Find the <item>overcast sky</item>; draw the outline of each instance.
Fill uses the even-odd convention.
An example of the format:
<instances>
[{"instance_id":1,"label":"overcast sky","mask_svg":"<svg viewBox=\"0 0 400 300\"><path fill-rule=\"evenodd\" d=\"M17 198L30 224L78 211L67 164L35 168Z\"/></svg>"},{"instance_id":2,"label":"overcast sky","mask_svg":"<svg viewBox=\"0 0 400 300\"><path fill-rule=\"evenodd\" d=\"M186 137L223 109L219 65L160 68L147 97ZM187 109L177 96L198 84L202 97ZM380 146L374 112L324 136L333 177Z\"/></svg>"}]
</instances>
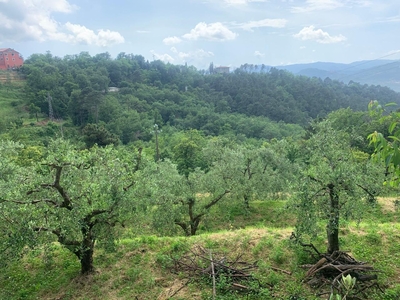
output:
<instances>
[{"instance_id":1,"label":"overcast sky","mask_svg":"<svg viewBox=\"0 0 400 300\"><path fill-rule=\"evenodd\" d=\"M321 61L349 63L355 61L383 58L390 59L400 59L400 0L130 0L78 0L0 0L0 48L13 48L18 51L26 58L35 53L44 53L49 50L53 55L61 57L86 51L92 55L108 52L115 58L118 53L123 52L143 55L148 60L158 59L176 64L182 64L186 62L199 68L207 68L211 61L216 66L226 66L237 67L244 63L274 65L281 65Z\"/></svg>"}]
</instances>

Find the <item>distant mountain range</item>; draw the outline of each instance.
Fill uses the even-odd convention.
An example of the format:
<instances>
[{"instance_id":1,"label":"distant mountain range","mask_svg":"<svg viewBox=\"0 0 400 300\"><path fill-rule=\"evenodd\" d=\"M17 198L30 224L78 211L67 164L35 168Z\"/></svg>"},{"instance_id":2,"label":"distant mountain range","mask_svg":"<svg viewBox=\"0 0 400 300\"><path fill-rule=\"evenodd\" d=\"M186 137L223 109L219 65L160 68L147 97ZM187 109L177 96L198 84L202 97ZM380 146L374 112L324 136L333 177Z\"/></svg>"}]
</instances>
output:
<instances>
[{"instance_id":1,"label":"distant mountain range","mask_svg":"<svg viewBox=\"0 0 400 300\"><path fill-rule=\"evenodd\" d=\"M400 93L400 60L372 60L370 61L359 61L348 64L324 62L318 62L306 64L296 64L284 66L275 66L275 68L289 71L297 75L304 75L310 77L318 77L322 79L329 77L331 79L335 79L347 83L350 81L358 82L363 84L387 86ZM251 68L250 72L260 72L267 71L272 67L258 65ZM245 68L250 65L242 65L241 68Z\"/></svg>"}]
</instances>

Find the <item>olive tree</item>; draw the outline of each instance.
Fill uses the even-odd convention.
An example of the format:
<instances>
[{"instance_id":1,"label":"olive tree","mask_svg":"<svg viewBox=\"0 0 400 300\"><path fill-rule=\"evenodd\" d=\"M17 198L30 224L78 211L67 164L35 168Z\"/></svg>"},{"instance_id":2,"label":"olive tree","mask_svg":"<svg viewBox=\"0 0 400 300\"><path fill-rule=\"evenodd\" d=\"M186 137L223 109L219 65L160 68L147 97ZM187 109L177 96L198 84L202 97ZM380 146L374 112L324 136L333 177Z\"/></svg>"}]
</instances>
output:
<instances>
[{"instance_id":1,"label":"olive tree","mask_svg":"<svg viewBox=\"0 0 400 300\"><path fill-rule=\"evenodd\" d=\"M272 144L265 144L257 146L253 145L236 145L224 146L218 145L218 141L211 141L205 151L205 156L209 161L210 168L218 171L221 177L226 179L230 183L231 196L241 200L246 208L250 208L250 201L256 198L262 200L289 192L290 182L294 180L295 168L285 156L284 150L280 148L281 146L279 142Z\"/></svg>"},{"instance_id":2,"label":"olive tree","mask_svg":"<svg viewBox=\"0 0 400 300\"><path fill-rule=\"evenodd\" d=\"M333 130L329 122L325 121L313 126L314 134L305 143L302 175L299 181L299 191L295 198L295 206L298 213L297 230L299 235L305 232L316 232L318 220L326 220L327 253L332 253L339 250L339 232L341 216L361 218L362 206L367 203L366 198L372 190L376 191L380 187L376 183L381 175L378 169L367 160L360 160L351 147L349 135L345 132Z\"/></svg>"},{"instance_id":3,"label":"olive tree","mask_svg":"<svg viewBox=\"0 0 400 300\"><path fill-rule=\"evenodd\" d=\"M0 231L1 235L0 244L0 261L1 265L5 265L13 259L16 259L24 248L33 247L38 241L34 233L29 229L29 220L21 207L17 207L12 203L6 203L6 198L15 198L17 192L15 186L24 181L26 170L30 167L22 168L17 162L21 159L21 154L24 149L22 144L10 141L0 141Z\"/></svg>"},{"instance_id":4,"label":"olive tree","mask_svg":"<svg viewBox=\"0 0 400 300\"><path fill-rule=\"evenodd\" d=\"M180 228L186 236L191 236L196 234L200 224L207 215L212 207L227 197L230 192L229 187L224 180L212 171L206 172L197 168L188 174L180 174L177 166L168 160L165 160L158 163L157 167L146 169L142 178L147 184L140 185L145 188L139 192L141 198L147 198L150 207L154 225L157 230L164 234L168 234L176 232L176 228Z\"/></svg>"},{"instance_id":5,"label":"olive tree","mask_svg":"<svg viewBox=\"0 0 400 300\"><path fill-rule=\"evenodd\" d=\"M80 262L82 275L94 271L93 256L96 242L114 242L113 233L116 224L129 217L133 210L135 204L130 197L130 192L134 187L141 160L140 150L136 156L129 153L122 153L114 148L109 146L102 148L94 147L89 150L77 150L69 142L62 140L55 140L50 143L42 161L38 164L27 167L19 167L13 160L13 155L8 155L9 175L3 174L0 179L1 188L0 195L3 217L6 213L10 223L15 223L18 227L18 219L22 216L31 231L52 241L53 236L63 246L76 255ZM9 152L15 152L19 149L15 146ZM23 240L25 236L18 237Z\"/></svg>"}]
</instances>

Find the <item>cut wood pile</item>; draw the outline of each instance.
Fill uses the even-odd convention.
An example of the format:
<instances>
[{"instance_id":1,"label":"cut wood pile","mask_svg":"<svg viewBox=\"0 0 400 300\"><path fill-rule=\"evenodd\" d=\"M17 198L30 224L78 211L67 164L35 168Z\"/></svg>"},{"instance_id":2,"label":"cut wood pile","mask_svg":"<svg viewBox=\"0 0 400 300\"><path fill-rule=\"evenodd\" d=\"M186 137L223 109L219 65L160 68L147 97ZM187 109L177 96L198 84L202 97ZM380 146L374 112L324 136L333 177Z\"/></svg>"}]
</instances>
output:
<instances>
[{"instance_id":1,"label":"cut wood pile","mask_svg":"<svg viewBox=\"0 0 400 300\"><path fill-rule=\"evenodd\" d=\"M255 292L255 290L262 287L260 283L250 272L257 268L257 263L248 263L241 260L243 254L239 254L233 260L221 254L215 253L200 246L196 246L185 255L177 259L173 259L174 264L172 269L176 273L186 273L188 278L204 278L211 279L213 287L213 296L215 297L217 289L223 288L228 289L245 292Z\"/></svg>"},{"instance_id":2,"label":"cut wood pile","mask_svg":"<svg viewBox=\"0 0 400 300\"><path fill-rule=\"evenodd\" d=\"M343 282L343 278L349 275L353 278L355 278L355 283L350 295L345 299L368 299L369 288L375 288L381 290L377 282L377 271L370 265L356 260L347 253L340 251L336 251L331 254L318 254L320 258L317 263L310 265L303 265L302 267L308 270L303 281L311 286L311 287L316 288L320 291L318 294L320 296L326 294L328 295L337 293L342 295L349 291L344 291Z\"/></svg>"}]
</instances>

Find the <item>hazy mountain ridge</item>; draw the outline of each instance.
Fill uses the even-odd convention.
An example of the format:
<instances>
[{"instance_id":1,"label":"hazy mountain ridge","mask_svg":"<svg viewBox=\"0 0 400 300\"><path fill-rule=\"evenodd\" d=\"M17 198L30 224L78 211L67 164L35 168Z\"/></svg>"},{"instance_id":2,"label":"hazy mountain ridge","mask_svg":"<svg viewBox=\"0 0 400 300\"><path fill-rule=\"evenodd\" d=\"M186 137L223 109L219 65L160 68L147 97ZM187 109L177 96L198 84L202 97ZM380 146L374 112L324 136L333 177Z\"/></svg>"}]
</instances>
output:
<instances>
[{"instance_id":1,"label":"hazy mountain ridge","mask_svg":"<svg viewBox=\"0 0 400 300\"><path fill-rule=\"evenodd\" d=\"M303 75L309 77L317 77L323 79L328 78L345 82L354 81L363 84L386 86L400 93L400 60L367 60L365 61L359 61L347 64L341 63L323 62L319 62L304 64L297 64L282 66L273 66L274 68L286 70L296 75ZM270 70L271 66L267 66L257 65L252 68L246 68L245 64L244 66L240 67L251 71L252 72L262 72Z\"/></svg>"}]
</instances>

